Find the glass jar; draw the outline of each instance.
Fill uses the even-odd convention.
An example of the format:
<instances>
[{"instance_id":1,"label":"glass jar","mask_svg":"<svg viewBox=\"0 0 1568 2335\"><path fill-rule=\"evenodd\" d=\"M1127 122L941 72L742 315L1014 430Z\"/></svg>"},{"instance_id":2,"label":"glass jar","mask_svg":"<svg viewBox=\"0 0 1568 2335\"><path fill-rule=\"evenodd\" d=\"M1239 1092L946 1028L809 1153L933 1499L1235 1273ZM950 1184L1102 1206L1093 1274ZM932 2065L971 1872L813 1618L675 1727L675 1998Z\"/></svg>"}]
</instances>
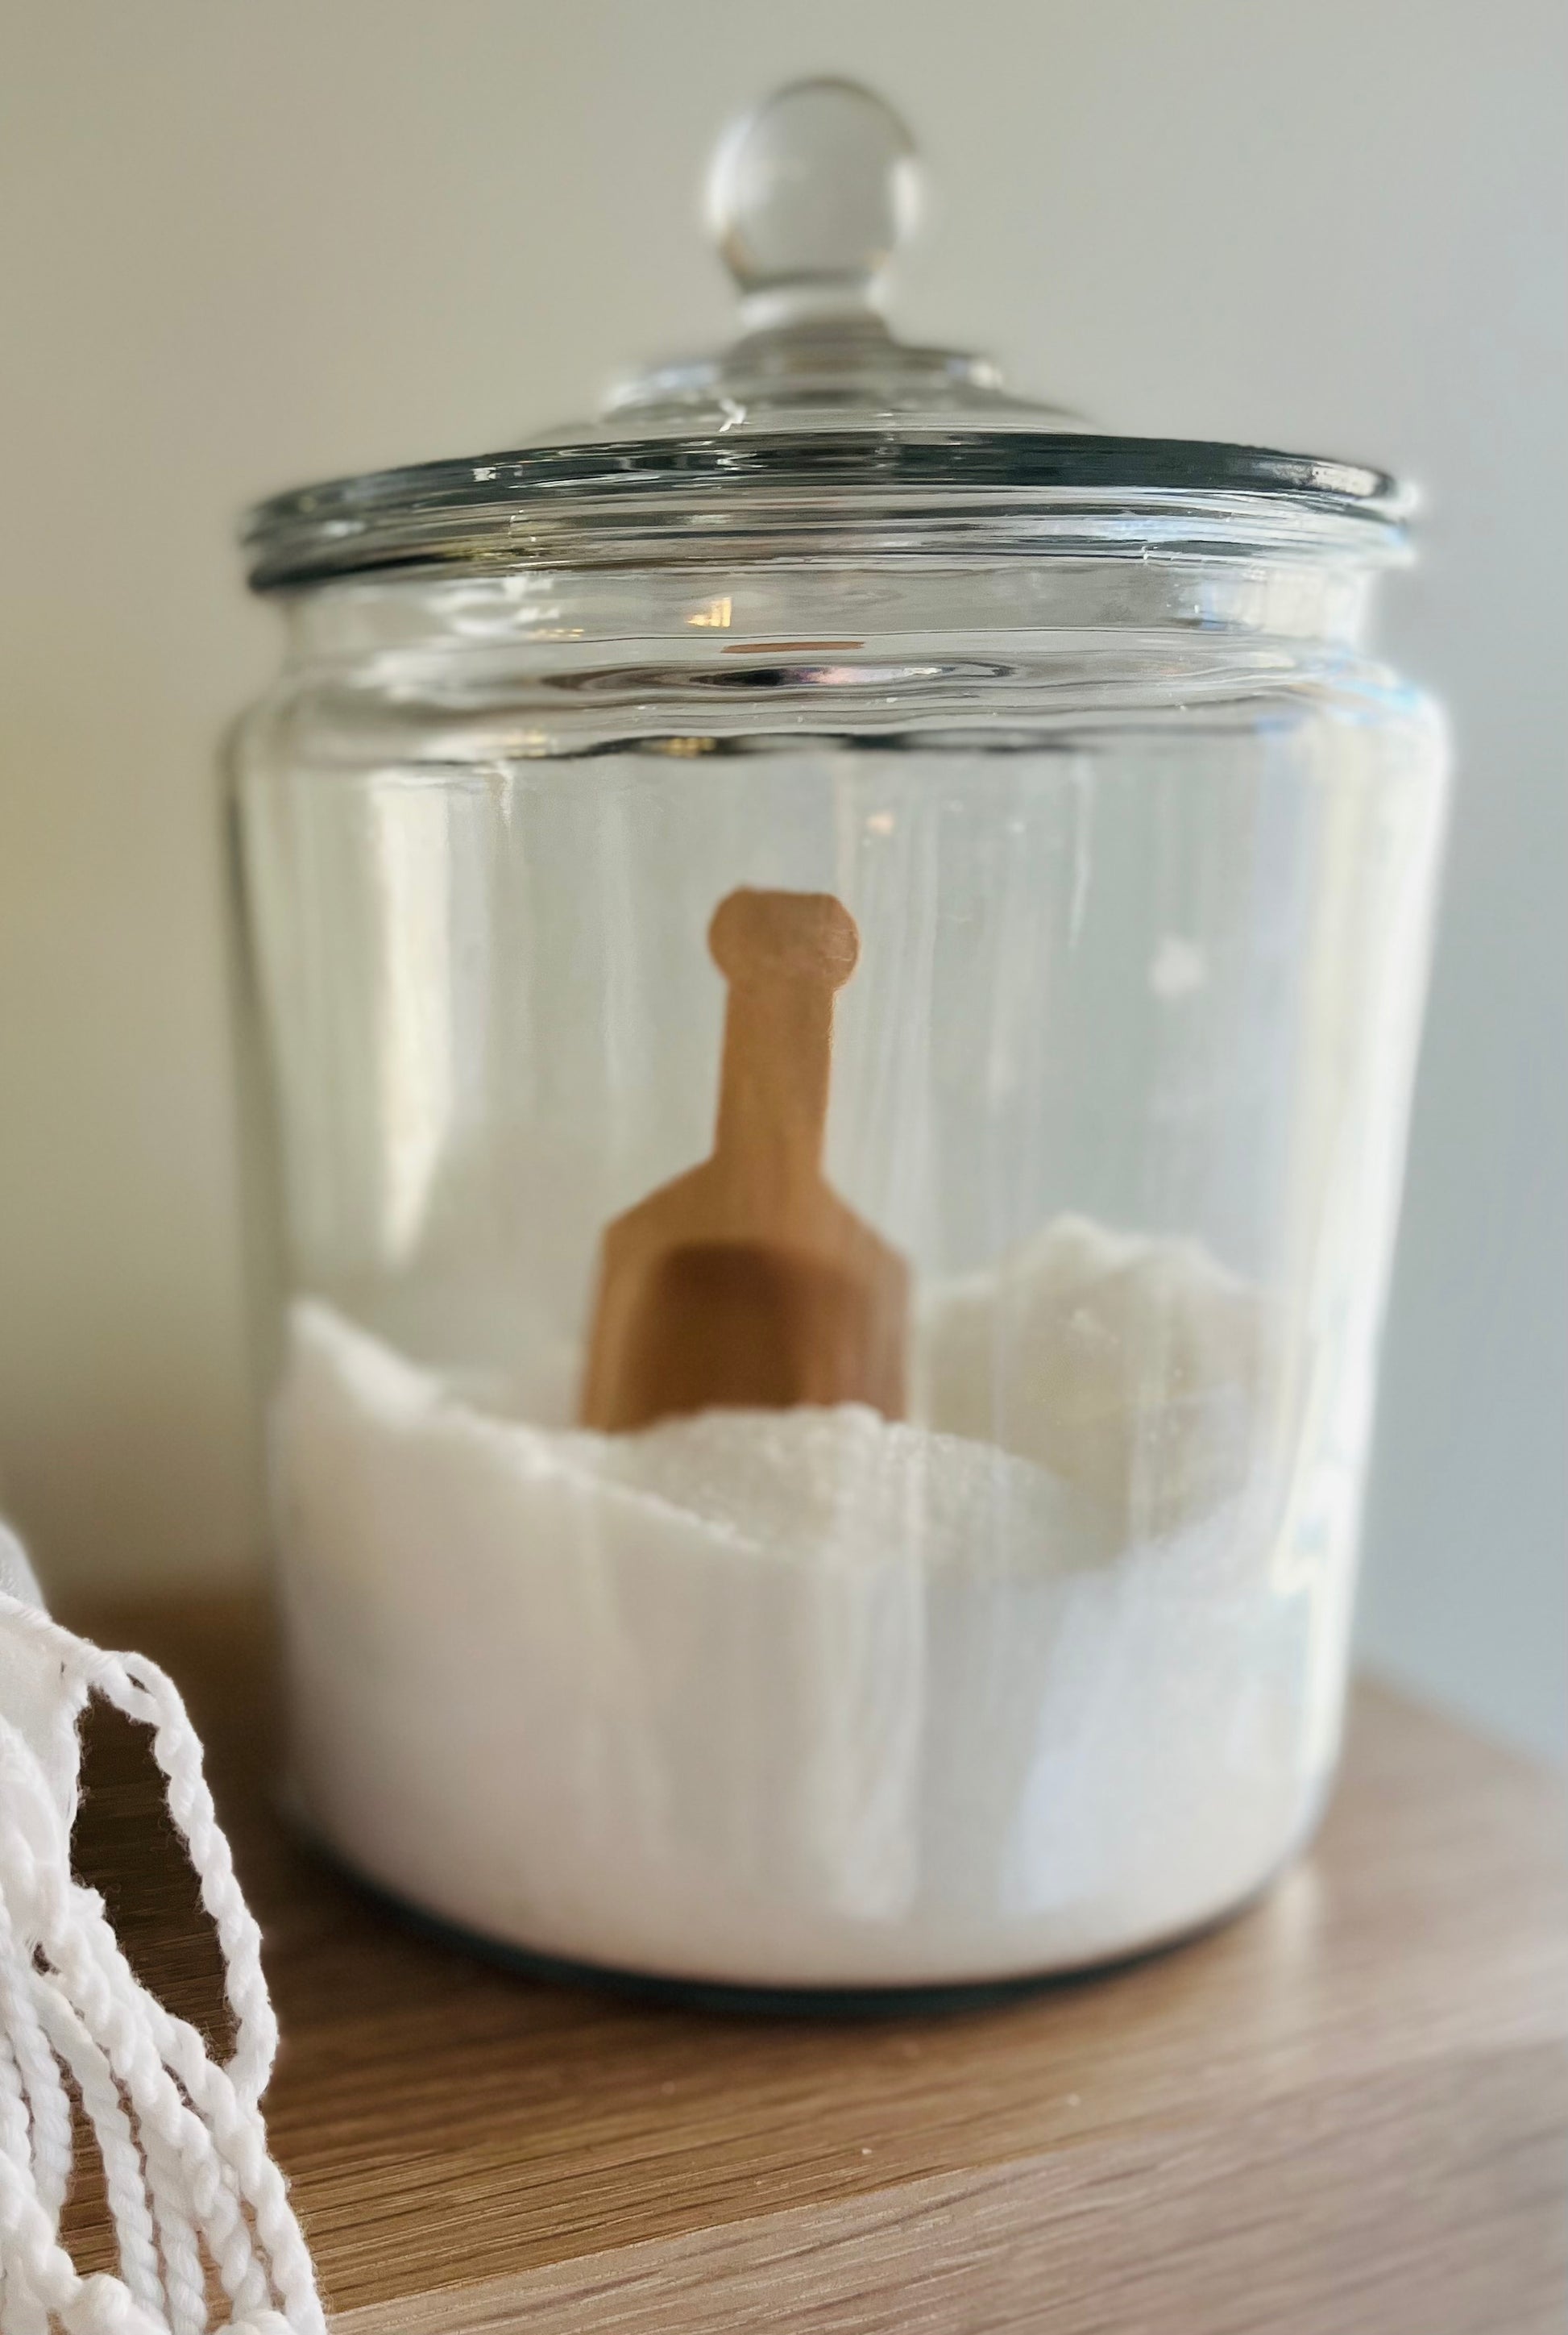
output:
<instances>
[{"instance_id":1,"label":"glass jar","mask_svg":"<svg viewBox=\"0 0 1568 2335\"><path fill-rule=\"evenodd\" d=\"M290 1291L271 1449L298 1807L324 1845L385 1892L497 1948L662 1979L774 1989L962 1985L1087 1964L1176 1937L1250 1897L1312 1831L1334 1765L1375 1371L1443 817L1442 736L1432 708L1364 652L1371 586L1404 551L1404 498L1376 472L1239 447L1110 438L1007 396L980 361L896 344L876 313L881 265L912 207L912 158L896 119L850 84L808 83L773 99L721 150L712 205L748 328L727 356L646 375L573 439L285 496L252 516L253 578L286 615L289 659L234 749L245 900L280 1129Z\"/></svg>"}]
</instances>

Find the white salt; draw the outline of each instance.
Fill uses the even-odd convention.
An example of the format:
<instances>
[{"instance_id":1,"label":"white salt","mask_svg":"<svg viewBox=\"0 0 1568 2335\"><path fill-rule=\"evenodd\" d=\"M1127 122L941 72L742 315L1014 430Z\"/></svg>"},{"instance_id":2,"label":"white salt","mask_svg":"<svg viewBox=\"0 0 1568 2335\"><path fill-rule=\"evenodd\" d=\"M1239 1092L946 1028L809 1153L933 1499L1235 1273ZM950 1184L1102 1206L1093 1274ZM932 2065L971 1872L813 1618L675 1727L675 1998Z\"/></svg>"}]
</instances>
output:
<instances>
[{"instance_id":1,"label":"white salt","mask_svg":"<svg viewBox=\"0 0 1568 2335\"><path fill-rule=\"evenodd\" d=\"M1254 1429L1272 1367L1260 1301L1190 1245L1124 1238L1064 1217L1000 1270L934 1291L924 1307L915 1375L923 1423L891 1425L866 1408L708 1413L616 1438L486 1413L320 1302L299 1302L274 1427L300 1797L324 1838L380 1884L469 1930L551 1954L648 1972L764 1984L855 1985L976 1979L1083 1962L1176 1933L1248 1894L1310 1823L1319 1784L1302 1754L1312 1575L1272 1565Z\"/></svg>"}]
</instances>

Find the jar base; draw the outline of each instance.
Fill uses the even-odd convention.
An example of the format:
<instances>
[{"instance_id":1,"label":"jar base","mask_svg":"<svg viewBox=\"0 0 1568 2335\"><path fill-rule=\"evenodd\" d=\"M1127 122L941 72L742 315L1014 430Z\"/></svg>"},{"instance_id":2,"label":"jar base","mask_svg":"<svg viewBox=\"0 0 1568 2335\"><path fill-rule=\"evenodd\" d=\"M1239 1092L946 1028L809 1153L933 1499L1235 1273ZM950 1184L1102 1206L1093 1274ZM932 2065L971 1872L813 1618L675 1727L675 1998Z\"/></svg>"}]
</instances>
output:
<instances>
[{"instance_id":1,"label":"jar base","mask_svg":"<svg viewBox=\"0 0 1568 2335\"><path fill-rule=\"evenodd\" d=\"M1056 1986L1108 1976L1198 1942L1258 1907L1300 1854L1305 1840L1296 1842L1254 1888L1196 1921L1134 1946L1080 1962L1059 1963L1006 1977L865 1985L761 1984L629 1969L551 1954L450 1922L370 1877L307 1825L290 1811L313 1852L403 1927L432 1942L527 1978L573 1990L718 2015L847 2021L963 2014L1017 2002Z\"/></svg>"}]
</instances>

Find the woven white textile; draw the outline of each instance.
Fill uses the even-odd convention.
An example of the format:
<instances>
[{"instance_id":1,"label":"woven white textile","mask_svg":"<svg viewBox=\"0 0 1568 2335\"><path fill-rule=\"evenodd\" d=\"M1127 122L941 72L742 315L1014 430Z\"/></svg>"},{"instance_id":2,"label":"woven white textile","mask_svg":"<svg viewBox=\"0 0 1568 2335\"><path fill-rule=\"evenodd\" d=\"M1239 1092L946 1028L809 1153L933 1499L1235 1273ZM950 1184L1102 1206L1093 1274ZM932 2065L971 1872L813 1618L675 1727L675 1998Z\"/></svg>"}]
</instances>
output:
<instances>
[{"instance_id":1,"label":"woven white textile","mask_svg":"<svg viewBox=\"0 0 1568 2335\"><path fill-rule=\"evenodd\" d=\"M106 1652L50 1620L18 1542L0 1525L0 2335L207 2335L211 2284L227 2299L217 2325L237 2335L325 2335L310 2257L267 2144L258 2103L275 2059L278 2033L260 1964L259 1933L242 1896L203 1775L201 1747L171 1681L141 1656ZM72 1878L69 1846L79 1792L80 1716L93 1693L149 1728L171 1817L184 1840L220 1943L236 2043L227 2065L215 2064L195 2029L169 2013L135 1978L111 1929L101 1897ZM119 2247L120 2274L82 2277L59 2241L59 2220L73 2173L73 2093L100 2154Z\"/></svg>"}]
</instances>

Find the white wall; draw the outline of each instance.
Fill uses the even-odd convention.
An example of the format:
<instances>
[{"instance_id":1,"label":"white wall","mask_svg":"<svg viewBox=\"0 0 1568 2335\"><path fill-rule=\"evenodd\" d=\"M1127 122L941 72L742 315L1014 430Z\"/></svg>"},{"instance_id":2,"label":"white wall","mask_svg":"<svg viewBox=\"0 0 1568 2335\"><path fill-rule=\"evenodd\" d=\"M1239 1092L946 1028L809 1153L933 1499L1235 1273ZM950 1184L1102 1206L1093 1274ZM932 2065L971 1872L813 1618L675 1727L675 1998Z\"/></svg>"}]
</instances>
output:
<instances>
[{"instance_id":1,"label":"white wall","mask_svg":"<svg viewBox=\"0 0 1568 2335\"><path fill-rule=\"evenodd\" d=\"M1562 1520L1563 586L1561 88L1565 14L1553 0L572 0L4 1L0 142L4 561L0 563L0 1486L56 1582L232 1573L254 1563L260 1536L245 1371L212 741L273 657L270 617L244 600L229 536L236 509L256 492L346 469L490 446L584 403L626 357L711 341L725 327L725 293L692 226L694 183L713 133L736 104L802 69L844 69L881 82L917 124L937 174L941 210L899 313L909 329L1001 349L1019 379L1128 429L1263 440L1384 460L1430 487L1426 568L1389 612L1397 651L1454 706L1463 765L1372 1497L1366 1642L1389 1664L1525 1742L1561 1744L1567 1696Z\"/></svg>"}]
</instances>

